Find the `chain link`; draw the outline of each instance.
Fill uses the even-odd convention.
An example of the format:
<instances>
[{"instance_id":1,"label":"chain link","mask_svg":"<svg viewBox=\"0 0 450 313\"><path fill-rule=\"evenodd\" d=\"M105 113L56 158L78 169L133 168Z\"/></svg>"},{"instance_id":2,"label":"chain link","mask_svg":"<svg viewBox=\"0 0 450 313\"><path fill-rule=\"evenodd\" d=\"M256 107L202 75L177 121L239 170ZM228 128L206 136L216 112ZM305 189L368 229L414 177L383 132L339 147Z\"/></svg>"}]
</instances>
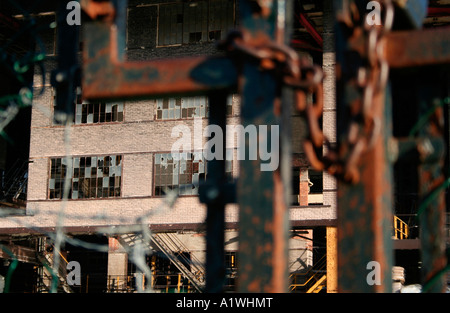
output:
<instances>
[{"instance_id":1,"label":"chain link","mask_svg":"<svg viewBox=\"0 0 450 313\"><path fill-rule=\"evenodd\" d=\"M356 83L361 90L361 104L352 108L352 116L345 140L340 151L336 151L324 136L322 131L318 128L320 116L312 113L306 109L310 133L309 137L304 143L304 151L311 165L318 170L324 170L346 182L355 183L361 179L358 168L358 163L362 154L373 147L381 132L381 120L375 115L374 98L384 91L388 80L389 72L388 62L382 57L385 42L384 35L392 29L394 13L394 8L391 0L383 0L385 16L382 25L370 25L365 22L365 16L360 12L354 1L346 4L339 18L339 22L346 26L353 37L350 44L352 49L357 52L365 65L360 67L357 71ZM328 149L322 159L317 156L315 149L320 148L324 143ZM303 105L297 106L300 111L304 109Z\"/></svg>"}]
</instances>

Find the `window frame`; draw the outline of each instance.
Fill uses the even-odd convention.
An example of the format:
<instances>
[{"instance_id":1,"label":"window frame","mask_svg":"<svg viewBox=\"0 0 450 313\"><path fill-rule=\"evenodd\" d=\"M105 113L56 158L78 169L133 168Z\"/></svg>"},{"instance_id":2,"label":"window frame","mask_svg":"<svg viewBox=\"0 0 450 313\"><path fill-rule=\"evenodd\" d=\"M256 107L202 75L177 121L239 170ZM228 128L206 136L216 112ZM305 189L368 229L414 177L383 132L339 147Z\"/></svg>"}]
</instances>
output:
<instances>
[{"instance_id":1,"label":"window frame","mask_svg":"<svg viewBox=\"0 0 450 313\"><path fill-rule=\"evenodd\" d=\"M210 110L209 103L209 98L206 96L198 96L194 97L176 97L162 98L154 99L155 103L155 107L154 118L155 121L161 121L186 120L198 118L208 118ZM187 107L183 108L183 99L194 99L196 98L204 98L205 106L205 113L203 116L200 112L200 116L191 116L183 117L183 109L195 109L193 110L200 109L201 111L201 107ZM227 101L227 118L235 116L236 110L233 104L235 94L229 94ZM166 99L168 103L168 107L166 110L179 110L179 117L176 117L175 111L174 112L173 117L164 118L164 108L160 109L158 108L159 104L158 102L161 101L163 106ZM180 105L179 109L170 107L170 102L176 103L174 106ZM161 111L161 117L159 117L159 111Z\"/></svg>"},{"instance_id":2,"label":"window frame","mask_svg":"<svg viewBox=\"0 0 450 313\"><path fill-rule=\"evenodd\" d=\"M75 201L80 200L90 200L113 199L123 198L123 166L124 154L103 154L101 155L92 155L72 156L72 171L70 179L70 192L67 200ZM63 163L66 157L48 157L48 171L47 186L46 199L52 201L62 201L64 194L64 183L66 176L61 174L62 177L59 178L59 182L55 180L54 184L60 184L60 196L56 197L51 197L52 191L56 192L57 188L51 188L51 181L53 178L53 159L57 164L59 159L61 163L61 169L63 169ZM116 171L114 176L106 176L97 177L100 167L98 166L100 159L107 157L115 160L115 164L119 156L121 161L113 167L120 167L119 176ZM91 182L94 178L96 183L95 187L89 186L89 192L88 196L79 197L79 193L77 198L73 198L74 192L74 183L80 184L80 178L84 179L89 178ZM97 165L96 167L88 166L80 166L75 167L76 159L79 159L79 163L81 164L81 159L85 159L85 163L87 158L90 158L90 162L92 162L92 158L96 158ZM86 177L85 176L87 167L91 169L89 176L91 176L94 168L95 168L95 177ZM112 178L114 180L113 195L111 195L111 189L110 182ZM108 179L108 187L106 188L103 185L105 178ZM98 184L99 179L103 179L101 188ZM95 191L95 196L93 196L90 193L94 187ZM99 187L101 189L102 193L101 197L98 196ZM107 167L103 166L102 171L106 168L108 168L108 174L111 164ZM105 189L109 190L107 196L104 195ZM84 169L85 172L81 178L81 170ZM80 187L78 187L76 192L80 192ZM74 174L78 168L78 175ZM119 178L118 184L116 185L117 178ZM74 179L78 179L75 183ZM118 196L116 193L118 188Z\"/></svg>"},{"instance_id":3,"label":"window frame","mask_svg":"<svg viewBox=\"0 0 450 313\"><path fill-rule=\"evenodd\" d=\"M182 2L178 2L162 3L158 5L158 19L157 23L156 48L160 48L194 44L218 41L216 40L224 39L227 33L236 26L236 0L199 0L194 3ZM217 8L220 1L222 6L227 5L231 5L230 11L232 12L232 16L227 18L225 14L221 17L221 23L225 24L225 28L218 29L213 25L218 22L212 20L211 17L214 14L218 14L221 10ZM170 34L176 38L173 42L166 43L167 39L163 44L160 40L169 36L169 35L162 36L163 30L160 30L168 25L171 27L177 27L176 31ZM205 21L198 20L198 14L191 12L192 20L186 22L186 17L189 18L189 10L194 10L202 5L206 6L206 14ZM196 31L187 32L185 29L193 24L197 24L194 27ZM167 13L171 8L172 14L168 16L161 17L163 9ZM220 38L218 39L217 32L220 32ZM205 24L198 27L198 23ZM194 37L199 40L190 40ZM162 24L162 19L165 23L164 27ZM231 21L231 26L226 23ZM215 6L212 2L216 2Z\"/></svg>"},{"instance_id":4,"label":"window frame","mask_svg":"<svg viewBox=\"0 0 450 313\"><path fill-rule=\"evenodd\" d=\"M157 155L165 155L169 154L172 155L172 161L174 158L172 152L168 151L169 152L157 152L153 153L153 162L152 185L152 197L164 197L165 195L164 193L156 194L156 187L163 187L163 185L157 186L156 183L156 167L158 164L156 162ZM180 173L181 167L179 162L178 177L178 185L170 185L175 187L171 190L178 188L179 192L178 193L178 197L198 197L198 191L199 185L197 185L197 193L193 194L180 194L180 190L179 186L181 186L180 181ZM203 173L206 180L207 172L207 163L205 159L204 159L202 154L202 160L204 171ZM176 154L180 155L183 153L187 153L192 154L197 153L201 154L204 152L194 151L190 151L188 152L180 152ZM195 184L192 179L194 166L192 164L191 181L191 185ZM199 184L201 180L199 176ZM195 155L194 158L192 161L195 160ZM179 160L182 160L181 156ZM174 176L172 173L172 178ZM185 174L187 173L182 173ZM164 185L167 186L169 185Z\"/></svg>"},{"instance_id":5,"label":"window frame","mask_svg":"<svg viewBox=\"0 0 450 313\"><path fill-rule=\"evenodd\" d=\"M168 151L161 151L153 153L153 157L152 180L152 197L160 198L165 196L165 194L156 194L156 165L157 167L156 160L156 155L171 154L172 156L172 152ZM225 155L231 154L231 160L226 159L226 162L230 162L225 164L225 170L229 169L231 170L225 173L230 177L233 177L234 163L234 154L236 149L232 148L227 148ZM204 162L204 180L206 180L208 175L207 168L208 170L208 162L203 156L203 150L201 151L178 152L177 154L188 153L192 154L195 153L200 153L202 157L202 161ZM193 194L182 194L181 195L179 191L177 197L198 197L199 185L197 187L197 193ZM180 186L180 180L178 177L178 185L171 185L176 187L170 190L173 190L179 187L176 186ZM191 179L194 173L192 171ZM178 176L180 176L180 172L178 172ZM199 176L199 184L201 180ZM190 183L193 184L193 182Z\"/></svg>"},{"instance_id":6,"label":"window frame","mask_svg":"<svg viewBox=\"0 0 450 313\"><path fill-rule=\"evenodd\" d=\"M100 101L93 103L88 102L90 101L83 101L81 97L81 89L78 87L76 91L74 106L74 110L72 120L72 126L102 125L105 124L116 124L125 122L125 101L121 102L104 102ZM91 105L89 104L97 106L95 107L100 109L103 104L105 108L104 116L106 120L106 114L110 113L112 117L113 113L114 115L113 109L116 104L118 108L121 106L123 110L115 112L119 117L121 112L121 120L109 121L100 121L101 113L99 109L92 114L98 113L98 121L96 122L77 122L77 116L80 116L81 121L83 120L83 111L79 115L78 113L79 107L82 111L83 109L83 105ZM52 126L64 126L56 120L56 92L54 88L51 88L52 106ZM109 103L111 106L111 112L105 112ZM95 120L95 116L93 116L93 120ZM86 120L88 117L86 115Z\"/></svg>"}]
</instances>

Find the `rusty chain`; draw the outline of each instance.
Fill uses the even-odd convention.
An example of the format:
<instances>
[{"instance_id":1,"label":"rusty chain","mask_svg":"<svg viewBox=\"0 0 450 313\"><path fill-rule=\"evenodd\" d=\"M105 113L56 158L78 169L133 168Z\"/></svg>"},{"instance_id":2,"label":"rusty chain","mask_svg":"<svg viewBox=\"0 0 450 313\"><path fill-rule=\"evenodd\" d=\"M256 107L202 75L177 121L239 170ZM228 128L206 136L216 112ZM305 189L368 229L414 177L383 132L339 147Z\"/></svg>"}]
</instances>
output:
<instances>
[{"instance_id":1,"label":"rusty chain","mask_svg":"<svg viewBox=\"0 0 450 313\"><path fill-rule=\"evenodd\" d=\"M347 26L351 35L349 42L351 49L357 52L363 61L364 66L359 67L356 79L356 84L361 91L360 100L351 104L350 112L352 118L345 137L339 151L331 147L328 141L318 127L320 115L315 116L307 110L310 138L304 141L305 154L313 167L318 170L325 170L329 173L349 183L356 183L361 179L357 166L362 154L372 148L381 131L381 122L374 113L375 109L373 100L385 89L388 80L389 70L388 63L382 56L384 45L384 35L392 29L394 10L391 0L383 0L385 15L383 25L370 25L364 21L361 26L361 18L364 18L353 1L347 6L340 17L339 21ZM324 142L327 147L327 152L321 159L317 155L314 149L321 147Z\"/></svg>"},{"instance_id":2,"label":"rusty chain","mask_svg":"<svg viewBox=\"0 0 450 313\"><path fill-rule=\"evenodd\" d=\"M358 53L363 61L357 72L355 83L360 91L360 98L350 109L352 116L344 142L338 151L333 147L321 129L320 122L323 112L323 86L322 82L324 77L322 69L305 58L300 57L296 51L288 46L279 44L268 38L251 39L239 31L231 32L224 41L220 42L218 47L234 57L249 57L259 62L261 70L275 70L281 78L283 84L295 88L295 110L305 113L310 135L304 140L303 146L306 157L314 169L327 172L346 182L355 183L360 179L357 167L362 154L372 148L381 131L381 122L374 113L374 99L385 89L388 79L389 71L388 62L381 56L384 48L384 35L392 29L394 10L391 0L383 0L384 20L382 25L370 25L360 21L365 18L358 9L353 0L340 17L340 22L346 25L352 35L349 41L350 48ZM327 150L325 155L319 158L315 149L321 149L325 143ZM307 101L310 97L314 101Z\"/></svg>"},{"instance_id":3,"label":"rusty chain","mask_svg":"<svg viewBox=\"0 0 450 313\"><path fill-rule=\"evenodd\" d=\"M277 43L274 41L264 37L256 39L248 39L241 31L234 31L229 33L226 39L219 43L218 48L225 51L233 57L239 59L246 56L258 61L260 66L261 70L277 70L282 77L282 80L285 85L298 89L308 90L321 83L323 76L321 68L313 65L305 58L301 58L294 49L286 45Z\"/></svg>"}]
</instances>

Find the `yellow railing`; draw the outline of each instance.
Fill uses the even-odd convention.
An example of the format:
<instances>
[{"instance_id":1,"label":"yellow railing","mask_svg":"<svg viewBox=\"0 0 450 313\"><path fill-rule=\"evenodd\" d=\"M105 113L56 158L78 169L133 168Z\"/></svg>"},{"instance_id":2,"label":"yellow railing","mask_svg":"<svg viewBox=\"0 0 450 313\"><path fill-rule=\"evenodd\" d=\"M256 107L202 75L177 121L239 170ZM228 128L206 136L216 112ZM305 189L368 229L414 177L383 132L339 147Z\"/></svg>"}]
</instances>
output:
<instances>
[{"instance_id":1,"label":"yellow railing","mask_svg":"<svg viewBox=\"0 0 450 313\"><path fill-rule=\"evenodd\" d=\"M311 288L310 287L306 293L319 293L325 285L326 283L326 274L324 274Z\"/></svg>"},{"instance_id":2,"label":"yellow railing","mask_svg":"<svg viewBox=\"0 0 450 313\"><path fill-rule=\"evenodd\" d=\"M152 277L151 288L163 292L169 293L170 292L185 293L189 293L194 291L194 289L184 278L182 274L178 273L179 274L153 274ZM108 293L124 293L135 292L137 291L136 282L136 277L133 275L108 275L107 290ZM146 285L145 276L143 276L140 284L142 284L142 289L145 289Z\"/></svg>"},{"instance_id":3,"label":"yellow railing","mask_svg":"<svg viewBox=\"0 0 450 313\"><path fill-rule=\"evenodd\" d=\"M108 275L107 284L107 292L133 292L135 289L135 279L133 276L127 275Z\"/></svg>"},{"instance_id":4,"label":"yellow railing","mask_svg":"<svg viewBox=\"0 0 450 313\"><path fill-rule=\"evenodd\" d=\"M323 275L325 274L323 273L326 268L326 255L324 255L318 262L307 271L303 273L292 273L290 276L293 282L290 286L289 289L290 291L294 291L295 289L305 287L309 285L313 282L317 282L312 285L314 285L319 281L323 282L324 278L317 279L318 276ZM305 282L301 283L297 283L297 279L303 277L308 277L309 275L309 277ZM314 271L314 273L310 273Z\"/></svg>"},{"instance_id":5,"label":"yellow railing","mask_svg":"<svg viewBox=\"0 0 450 313\"><path fill-rule=\"evenodd\" d=\"M402 220L401 219L394 215L393 220L394 235L395 239L404 239L408 238L409 233L408 232L408 225Z\"/></svg>"}]
</instances>

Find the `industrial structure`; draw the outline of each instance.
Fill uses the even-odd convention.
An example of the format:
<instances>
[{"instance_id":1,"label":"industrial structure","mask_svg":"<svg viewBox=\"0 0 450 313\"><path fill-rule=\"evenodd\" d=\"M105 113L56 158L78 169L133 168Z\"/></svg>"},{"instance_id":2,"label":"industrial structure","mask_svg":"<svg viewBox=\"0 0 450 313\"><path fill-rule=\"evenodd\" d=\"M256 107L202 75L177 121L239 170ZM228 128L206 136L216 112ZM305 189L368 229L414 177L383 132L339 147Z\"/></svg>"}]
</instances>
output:
<instances>
[{"instance_id":1,"label":"industrial structure","mask_svg":"<svg viewBox=\"0 0 450 313\"><path fill-rule=\"evenodd\" d=\"M449 206L449 127L450 1L296 1L209 0L47 1L35 6L23 0L0 4L2 68L0 162L0 288L5 292L219 292L397 292L405 285L420 284L423 291L443 292L448 288Z\"/></svg>"}]
</instances>

